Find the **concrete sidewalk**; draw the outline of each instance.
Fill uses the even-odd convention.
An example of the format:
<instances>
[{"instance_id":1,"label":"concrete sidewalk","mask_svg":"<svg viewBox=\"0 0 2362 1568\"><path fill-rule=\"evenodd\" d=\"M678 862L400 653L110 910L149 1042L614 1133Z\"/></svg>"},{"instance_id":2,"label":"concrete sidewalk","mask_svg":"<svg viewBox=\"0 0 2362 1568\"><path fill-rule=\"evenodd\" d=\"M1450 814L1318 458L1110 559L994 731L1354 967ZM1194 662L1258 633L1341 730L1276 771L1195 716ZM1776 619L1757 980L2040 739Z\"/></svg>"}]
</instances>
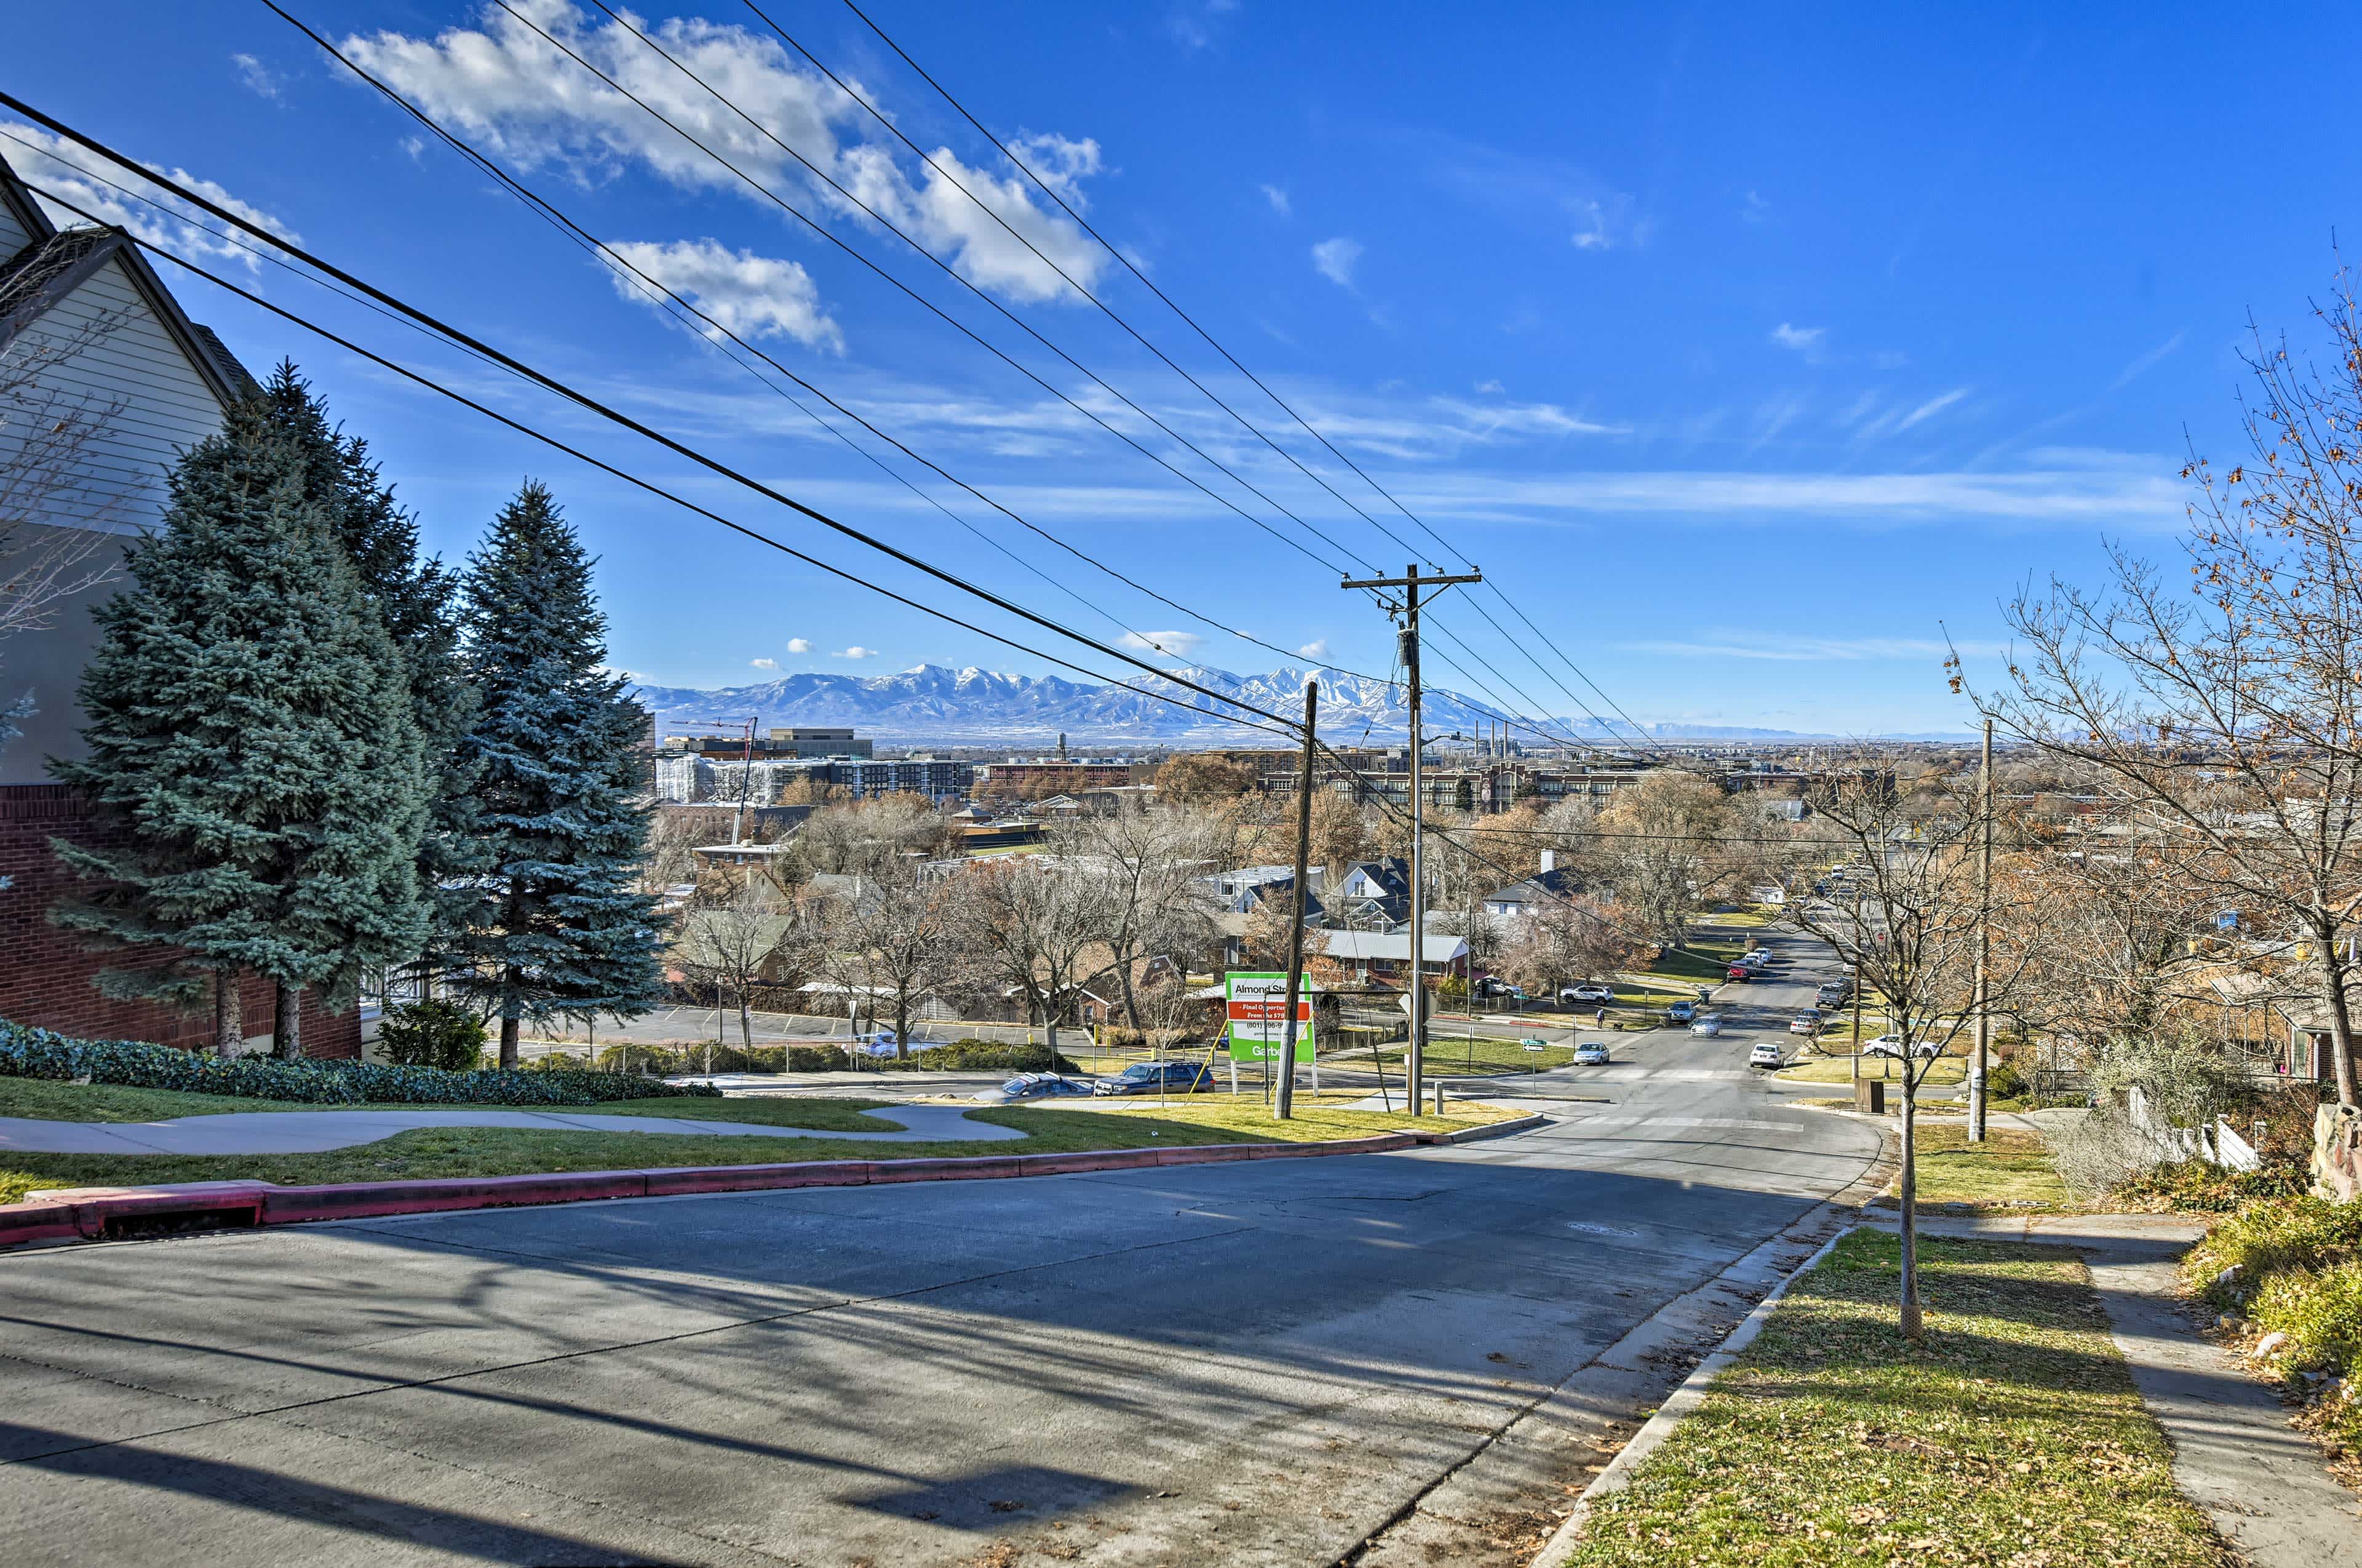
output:
<instances>
[{"instance_id":1,"label":"concrete sidewalk","mask_svg":"<svg viewBox=\"0 0 2362 1568\"><path fill-rule=\"evenodd\" d=\"M2232 1356L2201 1337L2179 1309L2177 1260L2203 1233L2201 1225L2170 1215L2035 1216L1974 1220L1923 1219L1923 1234L2022 1241L2074 1247L2083 1252L2139 1393L2171 1441L2176 1484L2257 1568L2362 1568L2362 1503L2327 1473L2321 1452L2306 1435L2291 1427L2287 1408ZM1892 1219L1872 1221L1892 1230Z\"/></svg>"},{"instance_id":2,"label":"concrete sidewalk","mask_svg":"<svg viewBox=\"0 0 2362 1568\"><path fill-rule=\"evenodd\" d=\"M132 1123L72 1122L25 1118L0 1118L0 1152L141 1154L260 1154L321 1152L373 1143L413 1129L446 1127L489 1127L555 1132L819 1138L848 1142L889 1143L1009 1140L1029 1136L1019 1129L968 1120L965 1110L951 1106L911 1106L876 1110L869 1114L902 1125L903 1132L844 1132L742 1122L553 1110L327 1110L317 1111L241 1112Z\"/></svg>"}]
</instances>

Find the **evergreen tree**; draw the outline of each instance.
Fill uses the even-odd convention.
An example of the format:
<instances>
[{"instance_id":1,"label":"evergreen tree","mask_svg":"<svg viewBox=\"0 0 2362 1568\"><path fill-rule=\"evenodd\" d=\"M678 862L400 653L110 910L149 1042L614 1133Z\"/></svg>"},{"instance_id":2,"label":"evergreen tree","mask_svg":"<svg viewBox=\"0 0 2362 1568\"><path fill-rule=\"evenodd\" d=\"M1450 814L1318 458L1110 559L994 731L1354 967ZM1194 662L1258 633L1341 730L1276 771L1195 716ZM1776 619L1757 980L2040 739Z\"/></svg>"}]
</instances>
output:
<instances>
[{"instance_id":1,"label":"evergreen tree","mask_svg":"<svg viewBox=\"0 0 2362 1568\"><path fill-rule=\"evenodd\" d=\"M660 997L659 922L652 898L635 890L636 872L646 853L647 819L632 758L646 716L624 696L623 679L605 672L604 619L594 602L588 559L546 488L529 480L498 516L483 547L469 558L466 587L470 637L469 662L479 702L461 747L461 762L473 774L484 875L459 979L501 1022L500 1064L515 1066L520 1021L644 1012Z\"/></svg>"},{"instance_id":2,"label":"evergreen tree","mask_svg":"<svg viewBox=\"0 0 2362 1568\"><path fill-rule=\"evenodd\" d=\"M301 1054L296 1021L302 988L316 986L337 1006L351 999L364 967L407 956L425 934L414 866L427 804L420 746L402 664L320 504L307 496L303 452L278 432L259 402L232 411L223 432L189 450L170 478L171 504L160 531L130 547L125 566L133 585L94 612L103 637L79 688L88 757L51 766L54 776L83 790L126 829L120 847L52 844L68 866L98 884L84 900L53 907L51 919L110 946L181 954L101 975L102 989L192 1001L211 982L219 1049L240 1044L237 976L250 969L279 985L277 1046L284 1055Z\"/></svg>"},{"instance_id":3,"label":"evergreen tree","mask_svg":"<svg viewBox=\"0 0 2362 1568\"><path fill-rule=\"evenodd\" d=\"M416 520L398 504L362 438L337 427L292 362L282 361L262 389L261 399L269 420L304 454L305 494L324 507L370 598L403 659L414 718L425 747L430 799L428 823L420 843L417 880L429 910L429 930L420 962L432 968L447 962L474 899L471 779L458 760L459 744L472 711L473 696L460 654L456 608L459 581L437 558L420 559Z\"/></svg>"}]
</instances>

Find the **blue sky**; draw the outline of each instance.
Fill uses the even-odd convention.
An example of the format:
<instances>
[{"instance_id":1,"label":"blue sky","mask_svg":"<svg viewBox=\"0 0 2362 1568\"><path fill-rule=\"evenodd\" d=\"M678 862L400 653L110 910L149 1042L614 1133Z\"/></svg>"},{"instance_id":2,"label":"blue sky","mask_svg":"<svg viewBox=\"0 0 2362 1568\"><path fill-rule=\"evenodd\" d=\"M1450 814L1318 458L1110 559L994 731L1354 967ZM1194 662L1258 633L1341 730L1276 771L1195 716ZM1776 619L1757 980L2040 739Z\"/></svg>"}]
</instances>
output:
<instances>
[{"instance_id":1,"label":"blue sky","mask_svg":"<svg viewBox=\"0 0 2362 1568\"><path fill-rule=\"evenodd\" d=\"M1937 731L1965 721L1940 671L1944 629L1986 665L2001 645L1998 603L2031 573L2094 579L2103 535L2171 552L2185 448L2229 450L2246 321L2298 336L2333 267L2332 232L2362 210L2346 103L2362 21L2346 8L1981 7L1958 16L1846 8L982 4L952 7L879 0L870 15L991 128L1021 143L1099 231L1386 490L1491 577L1634 717L1828 732ZM353 271L789 492L1079 628L1246 672L1282 662L1114 581L904 463L980 540L646 303L260 6L84 4L16 16L0 83L129 153L208 182ZM1368 601L992 359L491 6L363 3L292 6L599 236L830 394L1088 557L1268 643L1370 673L1389 668L1391 629ZM511 0L590 60L725 139L748 172L929 300L1281 533L1398 571L1408 555L1127 337L735 3L632 13L780 139L890 214L988 296L1338 545L1323 544L1151 427L833 193L593 6ZM600 558L616 663L664 685L734 685L802 668L874 673L925 662L1048 674L1054 667L852 589L542 449L185 278L182 296L256 367L290 354L380 454L438 551L458 555L524 474L551 482ZM765 11L1124 317L1364 512L1448 559L1061 215L841 5L766 0ZM277 301L879 583L1014 629L789 513L273 269L206 258ZM1440 612L1510 705L1565 713L1594 694L1485 596ZM37 182L57 166L4 141L0 152ZM127 207L168 243L212 243Z\"/></svg>"}]
</instances>

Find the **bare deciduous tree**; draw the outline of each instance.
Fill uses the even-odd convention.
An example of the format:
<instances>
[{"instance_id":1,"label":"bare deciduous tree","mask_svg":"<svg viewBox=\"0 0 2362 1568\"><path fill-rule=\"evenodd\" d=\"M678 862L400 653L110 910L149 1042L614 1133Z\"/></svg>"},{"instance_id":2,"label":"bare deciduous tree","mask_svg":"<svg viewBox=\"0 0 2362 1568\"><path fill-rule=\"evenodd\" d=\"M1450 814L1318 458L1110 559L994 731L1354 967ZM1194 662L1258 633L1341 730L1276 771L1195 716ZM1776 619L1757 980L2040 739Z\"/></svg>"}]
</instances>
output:
<instances>
[{"instance_id":1,"label":"bare deciduous tree","mask_svg":"<svg viewBox=\"0 0 2362 1568\"><path fill-rule=\"evenodd\" d=\"M987 966L990 974L1025 997L1030 1010L1042 1019L1054 1056L1057 1048L1057 1032L1083 978L1087 959L1103 944L1109 925L1107 890L1100 878L1075 875L1048 857L1011 856L977 867L958 878L960 944Z\"/></svg>"},{"instance_id":2,"label":"bare deciduous tree","mask_svg":"<svg viewBox=\"0 0 2362 1568\"><path fill-rule=\"evenodd\" d=\"M1978 793L1935 780L1905 796L1885 785L1882 770L1872 767L1814 796L1817 836L1824 848L1840 853L1851 868L1842 893L1827 900L1814 893L1810 873L1792 872L1782 911L1787 922L1827 944L1884 1003L1903 1069L1901 1209L1902 1244L1901 1327L1908 1338L1920 1338L1922 1314L1916 1270L1915 1174L1917 1092L1934 1066L1970 1025L1981 911L1977 846L1983 823ZM1988 1006L2006 1005L2021 971L2006 965L1988 967ZM2036 921L2034 909L1996 909L1995 915L2029 933Z\"/></svg>"},{"instance_id":3,"label":"bare deciduous tree","mask_svg":"<svg viewBox=\"0 0 2362 1568\"><path fill-rule=\"evenodd\" d=\"M883 861L874 873L861 876L842 896L827 896L819 910L815 937L809 944L811 966L844 988L849 999L882 1000L893 1018L897 1057L908 1059L911 1012L927 995L958 985L966 969L966 955L959 916L961 878L937 876L915 859L906 857Z\"/></svg>"},{"instance_id":4,"label":"bare deciduous tree","mask_svg":"<svg viewBox=\"0 0 2362 1568\"><path fill-rule=\"evenodd\" d=\"M2244 410L2245 459L2224 469L2198 455L2182 470L2196 489L2186 541L2189 591L2121 546L2111 547L2108 585L2092 591L2052 579L2046 592L2022 591L2007 615L2022 644L2003 683L1977 699L2001 730L2081 767L2145 832L2181 839L2181 873L2208 898L2303 940L2328 1023L2339 1102L2359 1107L2349 998L2356 970L2345 941L2362 907L2362 321L2350 276L2341 271L2331 302L2315 309L2332 356L2325 367L2293 361L2285 344L2257 338L2246 357L2256 397Z\"/></svg>"}]
</instances>

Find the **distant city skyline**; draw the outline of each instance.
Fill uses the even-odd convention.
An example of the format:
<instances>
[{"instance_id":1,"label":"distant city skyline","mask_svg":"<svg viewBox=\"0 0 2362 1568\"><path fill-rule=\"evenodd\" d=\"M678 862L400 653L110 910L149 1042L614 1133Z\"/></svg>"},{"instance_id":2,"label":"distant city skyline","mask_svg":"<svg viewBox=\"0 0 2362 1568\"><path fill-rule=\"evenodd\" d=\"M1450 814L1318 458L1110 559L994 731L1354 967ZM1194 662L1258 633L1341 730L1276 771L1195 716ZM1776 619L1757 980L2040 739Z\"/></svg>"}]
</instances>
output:
<instances>
[{"instance_id":1,"label":"distant city skyline","mask_svg":"<svg viewBox=\"0 0 2362 1568\"><path fill-rule=\"evenodd\" d=\"M1635 721L1836 734L1953 733L1970 720L1940 668L1951 646L1989 674L2003 646L1998 606L2031 574L2095 580L2103 535L2170 559L2188 451L2231 455L2247 322L2300 347L2362 184L2350 159L2293 159L2362 41L2362 18L2327 6L2183 22L2132 29L2102 14L1624 16L1548 7L1352 12L1184 2L1117 17L1082 6L878 6L877 19L1119 249L1342 452L1308 436L844 11L775 16L934 160L931 166L739 6L660 5L636 12L681 63L726 83L773 141L599 12L554 0L519 8L590 62L568 61L497 6L368 0L305 19L642 268L785 366L1091 559L1253 639L1189 618L878 447L917 494L649 304L267 11L97 4L14 17L7 90L278 225L330 258L786 491L1146 660L1262 673L1291 656L1384 678L1393 630L1324 565L1475 559ZM708 690L806 670L871 674L926 664L1082 677L827 578L497 428L166 266L169 283L257 370L292 356L419 512L428 546L456 561L526 473L551 484L595 553L616 665L654 684ZM1135 673L949 591L59 167L46 135L0 115L11 165L283 304L801 549L1116 679ZM1538 717L1609 708L1496 599L1476 593L1440 605L1428 679ZM880 282L839 240L1268 527L1194 490ZM954 187L955 178L1255 425L1252 433L1144 351ZM672 113L813 220L803 225L593 79L595 66ZM987 296L972 295L807 173L789 147L906 229ZM1025 336L1021 321L1106 377L1139 414ZM1189 439L1235 481L1150 426L1148 414Z\"/></svg>"}]
</instances>

